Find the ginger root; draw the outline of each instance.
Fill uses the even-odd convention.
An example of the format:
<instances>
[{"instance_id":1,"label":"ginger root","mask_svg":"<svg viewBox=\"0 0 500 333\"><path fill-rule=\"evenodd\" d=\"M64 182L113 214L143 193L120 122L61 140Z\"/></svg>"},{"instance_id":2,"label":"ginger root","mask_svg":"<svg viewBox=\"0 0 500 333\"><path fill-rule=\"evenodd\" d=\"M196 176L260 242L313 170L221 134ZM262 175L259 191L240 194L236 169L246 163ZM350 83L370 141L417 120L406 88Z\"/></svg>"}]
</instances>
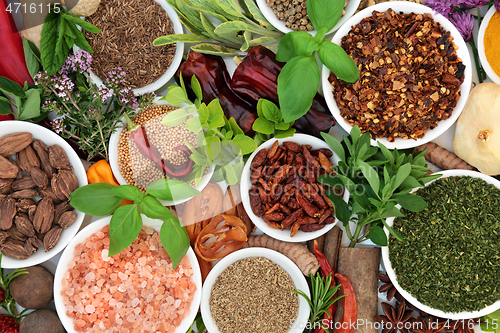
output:
<instances>
[{"instance_id":1,"label":"ginger root","mask_svg":"<svg viewBox=\"0 0 500 333\"><path fill-rule=\"evenodd\" d=\"M475 168L459 157L455 154L440 146L432 142L430 142L414 148L417 153L427 148L427 150L424 155L425 159L440 168L445 170L454 169L476 170Z\"/></svg>"},{"instance_id":2,"label":"ginger root","mask_svg":"<svg viewBox=\"0 0 500 333\"><path fill-rule=\"evenodd\" d=\"M266 235L257 235L259 236L249 235L247 242L244 243L243 248L254 247L262 247L277 251L284 255L293 261L305 276L315 275L319 268L320 265L314 254L309 251L306 245L299 243L292 243L278 240Z\"/></svg>"}]
</instances>

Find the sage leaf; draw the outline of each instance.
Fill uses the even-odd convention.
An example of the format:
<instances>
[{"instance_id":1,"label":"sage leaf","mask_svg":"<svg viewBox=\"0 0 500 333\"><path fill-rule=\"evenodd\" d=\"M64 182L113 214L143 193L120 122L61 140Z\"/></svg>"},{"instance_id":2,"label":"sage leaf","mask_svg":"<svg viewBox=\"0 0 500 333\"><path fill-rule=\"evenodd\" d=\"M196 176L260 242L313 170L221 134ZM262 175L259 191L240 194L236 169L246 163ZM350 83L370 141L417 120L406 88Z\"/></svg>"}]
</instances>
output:
<instances>
[{"instance_id":1,"label":"sage leaf","mask_svg":"<svg viewBox=\"0 0 500 333\"><path fill-rule=\"evenodd\" d=\"M41 102L40 91L37 89L30 89L26 92L27 98L22 108L22 113L19 109L18 120L26 120L35 118L40 115L40 100Z\"/></svg>"},{"instance_id":2,"label":"sage leaf","mask_svg":"<svg viewBox=\"0 0 500 333\"><path fill-rule=\"evenodd\" d=\"M227 22L228 20L224 15L217 13L210 8L202 7L205 6L207 1L205 0L204 1L203 3L196 3L196 1L191 1L190 7L194 10L199 11L218 20L222 22Z\"/></svg>"},{"instance_id":3,"label":"sage leaf","mask_svg":"<svg viewBox=\"0 0 500 333\"><path fill-rule=\"evenodd\" d=\"M215 0L215 1L226 14L231 15L238 18L242 18L244 16L243 15L240 9L236 3L232 0Z\"/></svg>"},{"instance_id":4,"label":"sage leaf","mask_svg":"<svg viewBox=\"0 0 500 333\"><path fill-rule=\"evenodd\" d=\"M198 13L189 6L189 2L186 0L176 0L176 3L182 16L183 16L190 22L192 26L196 27L196 29L203 29L203 26L198 16Z\"/></svg>"},{"instance_id":5,"label":"sage leaf","mask_svg":"<svg viewBox=\"0 0 500 333\"><path fill-rule=\"evenodd\" d=\"M322 41L318 51L318 55L322 63L336 75L340 79L346 82L352 83L356 82L360 78L360 74L358 69L353 59L347 54L343 48L329 41Z\"/></svg>"},{"instance_id":6,"label":"sage leaf","mask_svg":"<svg viewBox=\"0 0 500 333\"><path fill-rule=\"evenodd\" d=\"M373 226L370 228L369 235L369 239L375 244L379 246L387 246L388 242L387 237L382 227L378 226Z\"/></svg>"},{"instance_id":7,"label":"sage leaf","mask_svg":"<svg viewBox=\"0 0 500 333\"><path fill-rule=\"evenodd\" d=\"M239 3L245 12L250 13L254 20L262 26L270 30L276 30L272 24L267 20L258 7L254 0L239 0Z\"/></svg>"},{"instance_id":8,"label":"sage leaf","mask_svg":"<svg viewBox=\"0 0 500 333\"><path fill-rule=\"evenodd\" d=\"M102 30L72 14L63 14L62 16L65 20L74 22L74 23L78 25L83 29L93 33L100 33L101 31Z\"/></svg>"},{"instance_id":9,"label":"sage leaf","mask_svg":"<svg viewBox=\"0 0 500 333\"><path fill-rule=\"evenodd\" d=\"M286 34L280 41L278 45L278 51L276 55L276 60L284 62L288 62L291 59L296 56L308 56L313 52L318 50L320 46L317 42L308 32L302 31L293 31Z\"/></svg>"},{"instance_id":10,"label":"sage leaf","mask_svg":"<svg viewBox=\"0 0 500 333\"><path fill-rule=\"evenodd\" d=\"M38 50L34 43L24 37L22 37L23 48L25 57L26 64L29 72L32 78L38 73L40 66L40 61L39 57L40 57Z\"/></svg>"},{"instance_id":11,"label":"sage leaf","mask_svg":"<svg viewBox=\"0 0 500 333\"><path fill-rule=\"evenodd\" d=\"M143 200L144 195L143 194L136 186L128 185L122 185L115 187L112 189L113 193L119 196L119 197L139 203Z\"/></svg>"},{"instance_id":12,"label":"sage leaf","mask_svg":"<svg viewBox=\"0 0 500 333\"><path fill-rule=\"evenodd\" d=\"M72 207L86 214L96 216L104 216L112 214L120 205L122 203L123 199L116 195L113 191L114 185L103 183L95 183L80 187L71 193L70 198L70 203Z\"/></svg>"},{"instance_id":13,"label":"sage leaf","mask_svg":"<svg viewBox=\"0 0 500 333\"><path fill-rule=\"evenodd\" d=\"M172 35L162 36L157 38L153 41L153 45L156 46L160 46L175 43L198 43L202 41L198 38L192 35L184 34L174 34L176 35Z\"/></svg>"},{"instance_id":14,"label":"sage leaf","mask_svg":"<svg viewBox=\"0 0 500 333\"><path fill-rule=\"evenodd\" d=\"M337 139L330 135L326 133L322 132L321 135L326 142L333 151L340 159L341 161L345 161L346 160L345 156L345 152L343 147L341 143Z\"/></svg>"},{"instance_id":15,"label":"sage leaf","mask_svg":"<svg viewBox=\"0 0 500 333\"><path fill-rule=\"evenodd\" d=\"M282 115L278 107L272 102L268 100L261 98L258 102L260 105L262 112L263 116L268 120L273 122L278 123L282 120Z\"/></svg>"},{"instance_id":16,"label":"sage leaf","mask_svg":"<svg viewBox=\"0 0 500 333\"><path fill-rule=\"evenodd\" d=\"M14 96L17 97L23 98L27 98L27 96L23 88L17 83L7 78L0 76L0 90L6 94L9 95L9 94Z\"/></svg>"},{"instance_id":17,"label":"sage leaf","mask_svg":"<svg viewBox=\"0 0 500 333\"><path fill-rule=\"evenodd\" d=\"M180 200L193 197L201 193L192 187L188 184L179 180L175 179L161 179L151 183L147 188L146 193L163 200L173 201Z\"/></svg>"},{"instance_id":18,"label":"sage leaf","mask_svg":"<svg viewBox=\"0 0 500 333\"><path fill-rule=\"evenodd\" d=\"M274 42L276 41L276 39L275 37L264 36L257 38L253 39L248 43L248 47L251 48L254 46L258 45L262 45Z\"/></svg>"},{"instance_id":19,"label":"sage leaf","mask_svg":"<svg viewBox=\"0 0 500 333\"><path fill-rule=\"evenodd\" d=\"M184 226L182 226L178 218L171 216L173 217L166 218L163 223L160 230L160 239L164 248L167 252L172 261L173 270L174 270L186 254L189 248L190 244L189 237L186 230Z\"/></svg>"},{"instance_id":20,"label":"sage leaf","mask_svg":"<svg viewBox=\"0 0 500 333\"><path fill-rule=\"evenodd\" d=\"M335 216L344 224L348 224L351 215L350 212L349 208L346 202L339 196L333 191L329 190L330 191L325 191L325 194L330 201L331 201L334 206L335 210Z\"/></svg>"},{"instance_id":21,"label":"sage leaf","mask_svg":"<svg viewBox=\"0 0 500 333\"><path fill-rule=\"evenodd\" d=\"M201 43L191 47L191 50L202 53L207 54L209 54L221 56L230 56L232 57L238 55L238 50L236 49L231 48L215 43Z\"/></svg>"},{"instance_id":22,"label":"sage leaf","mask_svg":"<svg viewBox=\"0 0 500 333\"><path fill-rule=\"evenodd\" d=\"M394 199L394 200L404 208L410 210L408 211L416 212L421 211L427 208L427 204L420 196L412 194L407 194L405 195L399 196Z\"/></svg>"},{"instance_id":23,"label":"sage leaf","mask_svg":"<svg viewBox=\"0 0 500 333\"><path fill-rule=\"evenodd\" d=\"M257 145L253 139L243 134L238 134L233 138L233 142L240 147L241 154L244 155L251 153L257 148Z\"/></svg>"},{"instance_id":24,"label":"sage leaf","mask_svg":"<svg viewBox=\"0 0 500 333\"><path fill-rule=\"evenodd\" d=\"M188 114L185 109L181 108L167 113L162 120L162 125L168 126L171 127L177 126L184 122L187 118ZM173 99L169 99L168 101L172 100Z\"/></svg>"},{"instance_id":25,"label":"sage leaf","mask_svg":"<svg viewBox=\"0 0 500 333\"><path fill-rule=\"evenodd\" d=\"M280 139L293 136L295 133L296 131L297 130L293 128L289 128L288 130L277 132L274 137L278 139Z\"/></svg>"},{"instance_id":26,"label":"sage leaf","mask_svg":"<svg viewBox=\"0 0 500 333\"><path fill-rule=\"evenodd\" d=\"M245 41L242 45L240 49L240 51L246 52L244 51L246 51L250 48L249 44L253 37L251 36L253 36L251 31L246 30L243 35Z\"/></svg>"},{"instance_id":27,"label":"sage leaf","mask_svg":"<svg viewBox=\"0 0 500 333\"><path fill-rule=\"evenodd\" d=\"M297 56L286 63L278 77L277 86L280 106L283 114L283 120L286 122L291 122L296 120L305 115L312 105L312 101L318 90L319 85L320 73L316 60L314 56Z\"/></svg>"},{"instance_id":28,"label":"sage leaf","mask_svg":"<svg viewBox=\"0 0 500 333\"><path fill-rule=\"evenodd\" d=\"M202 25L205 30L207 34L208 33L212 39L218 40L219 39L215 32L215 27L211 21L201 12L199 14Z\"/></svg>"},{"instance_id":29,"label":"sage leaf","mask_svg":"<svg viewBox=\"0 0 500 333\"><path fill-rule=\"evenodd\" d=\"M179 15L179 19L186 29L195 37L199 39L205 40L209 40L211 36L207 36L203 34L203 30L200 28L194 25L190 20L185 17L181 15Z\"/></svg>"},{"instance_id":30,"label":"sage leaf","mask_svg":"<svg viewBox=\"0 0 500 333\"><path fill-rule=\"evenodd\" d=\"M253 122L252 129L257 132L269 135L274 133L274 127L267 119L260 117Z\"/></svg>"},{"instance_id":31,"label":"sage leaf","mask_svg":"<svg viewBox=\"0 0 500 333\"><path fill-rule=\"evenodd\" d=\"M136 205L125 205L116 209L111 219L109 229L109 237L110 241L109 248L109 255L110 257L119 253L133 243L138 236L142 228L142 219L139 211Z\"/></svg>"},{"instance_id":32,"label":"sage leaf","mask_svg":"<svg viewBox=\"0 0 500 333\"><path fill-rule=\"evenodd\" d=\"M312 24L317 31L324 28L329 31L336 25L342 15L345 4L345 0L308 0L306 3L307 14Z\"/></svg>"},{"instance_id":33,"label":"sage leaf","mask_svg":"<svg viewBox=\"0 0 500 333\"><path fill-rule=\"evenodd\" d=\"M141 212L150 218L163 220L167 218L174 216L169 209L161 204L157 199L147 194L139 205Z\"/></svg>"},{"instance_id":34,"label":"sage leaf","mask_svg":"<svg viewBox=\"0 0 500 333\"><path fill-rule=\"evenodd\" d=\"M230 22L226 22L222 23L215 28L215 33L218 34L230 33L249 30L248 29L248 25L244 22L236 21L228 21Z\"/></svg>"},{"instance_id":35,"label":"sage leaf","mask_svg":"<svg viewBox=\"0 0 500 333\"><path fill-rule=\"evenodd\" d=\"M371 166L359 159L358 159L356 163L359 169L367 180L373 190L373 191L378 197L378 193L380 184L380 180L377 172Z\"/></svg>"}]
</instances>

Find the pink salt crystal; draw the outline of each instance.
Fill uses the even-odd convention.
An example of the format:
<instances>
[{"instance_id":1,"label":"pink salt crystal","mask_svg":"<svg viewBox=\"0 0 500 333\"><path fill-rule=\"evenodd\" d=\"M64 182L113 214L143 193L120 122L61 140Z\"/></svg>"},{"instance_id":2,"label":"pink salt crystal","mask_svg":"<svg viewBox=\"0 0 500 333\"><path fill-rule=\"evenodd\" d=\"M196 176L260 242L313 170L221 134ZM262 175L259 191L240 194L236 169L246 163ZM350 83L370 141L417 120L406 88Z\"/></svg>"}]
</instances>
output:
<instances>
[{"instance_id":1,"label":"pink salt crystal","mask_svg":"<svg viewBox=\"0 0 500 333\"><path fill-rule=\"evenodd\" d=\"M148 296L146 300L149 304L151 301L154 297L154 296L155 295L152 294L148 295Z\"/></svg>"},{"instance_id":2,"label":"pink salt crystal","mask_svg":"<svg viewBox=\"0 0 500 333\"><path fill-rule=\"evenodd\" d=\"M178 308L182 302L182 300L178 299L174 302L175 309L176 308Z\"/></svg>"},{"instance_id":3,"label":"pink salt crystal","mask_svg":"<svg viewBox=\"0 0 500 333\"><path fill-rule=\"evenodd\" d=\"M147 259L144 257L140 257L138 260L138 262L140 266L144 266L147 262Z\"/></svg>"},{"instance_id":4,"label":"pink salt crystal","mask_svg":"<svg viewBox=\"0 0 500 333\"><path fill-rule=\"evenodd\" d=\"M85 311L88 313L94 313L95 311L95 307L92 305L88 305L85 307Z\"/></svg>"},{"instance_id":5,"label":"pink salt crystal","mask_svg":"<svg viewBox=\"0 0 500 333\"><path fill-rule=\"evenodd\" d=\"M138 298L134 298L131 303L132 307L135 307L140 304L140 300Z\"/></svg>"},{"instance_id":6,"label":"pink salt crystal","mask_svg":"<svg viewBox=\"0 0 500 333\"><path fill-rule=\"evenodd\" d=\"M126 317L127 321L131 323L135 321L135 316L131 314L130 315Z\"/></svg>"},{"instance_id":7,"label":"pink salt crystal","mask_svg":"<svg viewBox=\"0 0 500 333\"><path fill-rule=\"evenodd\" d=\"M123 280L127 280L128 279L128 275L125 274L121 272L118 272L118 276L123 282Z\"/></svg>"},{"instance_id":8,"label":"pink salt crystal","mask_svg":"<svg viewBox=\"0 0 500 333\"><path fill-rule=\"evenodd\" d=\"M134 313L137 315L141 312L141 308L140 307L136 307L134 310Z\"/></svg>"},{"instance_id":9,"label":"pink salt crystal","mask_svg":"<svg viewBox=\"0 0 500 333\"><path fill-rule=\"evenodd\" d=\"M74 294L74 288L70 288L66 289L66 295L71 296Z\"/></svg>"},{"instance_id":10,"label":"pink salt crystal","mask_svg":"<svg viewBox=\"0 0 500 333\"><path fill-rule=\"evenodd\" d=\"M118 303L116 300L117 299L111 298L109 301L109 305L113 307Z\"/></svg>"},{"instance_id":11,"label":"pink salt crystal","mask_svg":"<svg viewBox=\"0 0 500 333\"><path fill-rule=\"evenodd\" d=\"M150 305L148 305L145 312L147 312L145 313L151 316L154 314L154 308Z\"/></svg>"},{"instance_id":12,"label":"pink salt crystal","mask_svg":"<svg viewBox=\"0 0 500 333\"><path fill-rule=\"evenodd\" d=\"M85 280L88 281L93 281L95 278L95 274L92 272L88 273L85 277Z\"/></svg>"},{"instance_id":13,"label":"pink salt crystal","mask_svg":"<svg viewBox=\"0 0 500 333\"><path fill-rule=\"evenodd\" d=\"M122 307L123 305L123 303L122 302L118 302L116 305L116 306L118 309Z\"/></svg>"},{"instance_id":14,"label":"pink salt crystal","mask_svg":"<svg viewBox=\"0 0 500 333\"><path fill-rule=\"evenodd\" d=\"M110 259L109 255L108 257L109 251L108 249L103 249L101 252L101 259L106 262L108 262Z\"/></svg>"},{"instance_id":15,"label":"pink salt crystal","mask_svg":"<svg viewBox=\"0 0 500 333\"><path fill-rule=\"evenodd\" d=\"M123 292L124 292L128 289L127 288L125 284L121 284L118 288L118 291Z\"/></svg>"},{"instance_id":16,"label":"pink salt crystal","mask_svg":"<svg viewBox=\"0 0 500 333\"><path fill-rule=\"evenodd\" d=\"M141 288L145 288L147 285L147 281L143 281L141 284Z\"/></svg>"},{"instance_id":17,"label":"pink salt crystal","mask_svg":"<svg viewBox=\"0 0 500 333\"><path fill-rule=\"evenodd\" d=\"M118 276L116 273L112 273L111 275L110 273L110 279L113 281L117 280Z\"/></svg>"},{"instance_id":18,"label":"pink salt crystal","mask_svg":"<svg viewBox=\"0 0 500 333\"><path fill-rule=\"evenodd\" d=\"M102 287L106 281L103 279L101 279L97 281L97 285L98 287Z\"/></svg>"}]
</instances>

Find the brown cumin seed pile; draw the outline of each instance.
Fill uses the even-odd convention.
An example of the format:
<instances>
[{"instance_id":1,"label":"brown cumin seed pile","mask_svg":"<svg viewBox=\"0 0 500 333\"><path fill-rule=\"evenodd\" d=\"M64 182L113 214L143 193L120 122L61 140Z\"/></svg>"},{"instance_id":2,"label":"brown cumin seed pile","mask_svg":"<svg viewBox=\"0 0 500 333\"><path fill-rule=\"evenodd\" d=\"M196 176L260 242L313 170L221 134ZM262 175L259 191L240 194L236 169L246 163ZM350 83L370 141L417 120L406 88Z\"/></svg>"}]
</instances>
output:
<instances>
[{"instance_id":1,"label":"brown cumin seed pile","mask_svg":"<svg viewBox=\"0 0 500 333\"><path fill-rule=\"evenodd\" d=\"M154 82L164 74L172 62L176 48L175 44L158 47L153 46L154 39L166 35L174 34L173 24L163 8L153 0L102 0L98 10L91 16L87 18L88 22L101 29L101 33L96 34L84 32L87 40L94 51L92 65L92 71L102 79L106 78L108 72L118 67L122 68L127 74L125 78L125 85L134 88L143 87Z\"/></svg>"},{"instance_id":2,"label":"brown cumin seed pile","mask_svg":"<svg viewBox=\"0 0 500 333\"><path fill-rule=\"evenodd\" d=\"M299 303L298 295L291 292L295 286L289 274L277 264L264 257L250 257L238 261L228 266L217 278L213 286L209 302L211 313L218 328L223 333L286 333L290 329L291 321L297 318Z\"/></svg>"}]
</instances>

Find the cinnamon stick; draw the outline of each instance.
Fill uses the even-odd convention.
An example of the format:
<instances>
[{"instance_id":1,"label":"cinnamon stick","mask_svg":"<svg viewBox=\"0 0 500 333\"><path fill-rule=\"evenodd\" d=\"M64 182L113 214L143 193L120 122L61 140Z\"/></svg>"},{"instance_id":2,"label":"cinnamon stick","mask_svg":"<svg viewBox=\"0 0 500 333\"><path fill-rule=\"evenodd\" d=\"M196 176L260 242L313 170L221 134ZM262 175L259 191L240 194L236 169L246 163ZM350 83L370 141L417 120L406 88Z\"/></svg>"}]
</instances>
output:
<instances>
[{"instance_id":1,"label":"cinnamon stick","mask_svg":"<svg viewBox=\"0 0 500 333\"><path fill-rule=\"evenodd\" d=\"M337 226L336 226L326 233L325 236L323 248L323 253L334 272L337 272L337 266L339 250L341 246L342 236L342 230Z\"/></svg>"}]
</instances>

